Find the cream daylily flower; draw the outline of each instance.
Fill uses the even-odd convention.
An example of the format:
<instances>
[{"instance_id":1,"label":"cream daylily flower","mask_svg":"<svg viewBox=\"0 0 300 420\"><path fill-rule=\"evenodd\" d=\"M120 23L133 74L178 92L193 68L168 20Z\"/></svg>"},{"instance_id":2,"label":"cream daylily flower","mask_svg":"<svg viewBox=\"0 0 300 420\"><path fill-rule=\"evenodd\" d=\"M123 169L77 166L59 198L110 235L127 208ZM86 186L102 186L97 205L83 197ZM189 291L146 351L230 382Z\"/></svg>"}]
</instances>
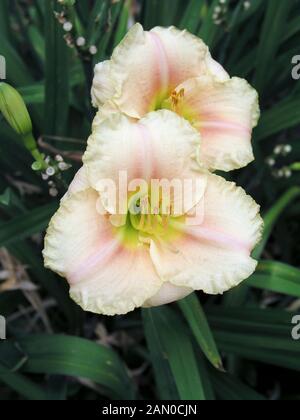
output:
<instances>
[{"instance_id":1,"label":"cream daylily flower","mask_svg":"<svg viewBox=\"0 0 300 420\"><path fill-rule=\"evenodd\" d=\"M114 52L111 59L96 66L92 91L93 105L99 108L97 119L101 121L113 112L121 112L130 117L139 119L150 111L166 108L173 110L186 118L200 132L202 139L202 165L208 169L228 171L246 166L254 159L251 143L252 130L257 124L260 113L257 92L244 80L236 77L231 79L222 66L212 59L207 46L200 39L186 31L180 31L173 27L167 28L156 27L150 31L144 31L140 24L135 24Z\"/></svg>"},{"instance_id":2,"label":"cream daylily flower","mask_svg":"<svg viewBox=\"0 0 300 420\"><path fill-rule=\"evenodd\" d=\"M258 264L251 257L251 251L260 238L262 222L257 204L240 188L218 176L199 170L194 160L199 159L200 135L187 121L173 112L163 110L149 113L138 121L132 121L120 113L112 115L100 124L94 126L83 161L84 165L76 176L51 222L46 235L44 253L45 265L67 279L70 285L70 296L85 310L107 315L124 314L137 307L161 305L183 298L194 290L202 290L207 293L215 294L222 293L235 286L252 274ZM160 207L158 213L142 212L143 207L150 201L151 192L139 190L139 212L130 213L132 194L126 203L126 214L118 213L111 191L104 190L103 181L108 179L119 186L118 173L127 173L128 183L137 179L149 180L194 180L198 187L190 189L181 213L165 215ZM124 197L117 188L118 204L124 205ZM176 201L172 194L169 198L173 207Z\"/></svg>"}]
</instances>

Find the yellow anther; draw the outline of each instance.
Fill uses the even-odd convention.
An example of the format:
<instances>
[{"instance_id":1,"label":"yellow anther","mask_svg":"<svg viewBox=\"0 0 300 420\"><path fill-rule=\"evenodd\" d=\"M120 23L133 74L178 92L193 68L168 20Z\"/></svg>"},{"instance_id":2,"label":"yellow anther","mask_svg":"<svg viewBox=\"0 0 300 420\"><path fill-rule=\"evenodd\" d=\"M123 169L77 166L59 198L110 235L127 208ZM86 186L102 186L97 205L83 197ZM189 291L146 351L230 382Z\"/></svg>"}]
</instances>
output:
<instances>
[{"instance_id":1,"label":"yellow anther","mask_svg":"<svg viewBox=\"0 0 300 420\"><path fill-rule=\"evenodd\" d=\"M181 99L182 100L184 98L185 92L184 88L180 89L178 93L176 90L172 92L171 96L171 100L173 108L176 110Z\"/></svg>"}]
</instances>

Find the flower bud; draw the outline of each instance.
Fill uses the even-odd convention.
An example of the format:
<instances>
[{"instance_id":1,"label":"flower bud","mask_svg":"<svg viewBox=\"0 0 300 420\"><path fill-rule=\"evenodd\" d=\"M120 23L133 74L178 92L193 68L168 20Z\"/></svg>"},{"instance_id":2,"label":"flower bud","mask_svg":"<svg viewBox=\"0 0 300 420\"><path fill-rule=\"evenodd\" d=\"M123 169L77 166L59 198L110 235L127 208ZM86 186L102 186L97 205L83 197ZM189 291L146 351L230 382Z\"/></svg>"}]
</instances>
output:
<instances>
[{"instance_id":1,"label":"flower bud","mask_svg":"<svg viewBox=\"0 0 300 420\"><path fill-rule=\"evenodd\" d=\"M12 127L15 132L23 137L29 136L32 132L32 123L28 111L24 102L20 94L12 87L6 83L2 82L0 85L0 110L8 123Z\"/></svg>"},{"instance_id":2,"label":"flower bud","mask_svg":"<svg viewBox=\"0 0 300 420\"><path fill-rule=\"evenodd\" d=\"M16 89L6 83L2 82L0 84L0 111L8 123L16 133L22 137L24 146L29 151L40 166L44 168L44 155L39 152L36 141L32 133L32 122L26 106L23 99ZM33 169L37 171L37 168Z\"/></svg>"}]
</instances>

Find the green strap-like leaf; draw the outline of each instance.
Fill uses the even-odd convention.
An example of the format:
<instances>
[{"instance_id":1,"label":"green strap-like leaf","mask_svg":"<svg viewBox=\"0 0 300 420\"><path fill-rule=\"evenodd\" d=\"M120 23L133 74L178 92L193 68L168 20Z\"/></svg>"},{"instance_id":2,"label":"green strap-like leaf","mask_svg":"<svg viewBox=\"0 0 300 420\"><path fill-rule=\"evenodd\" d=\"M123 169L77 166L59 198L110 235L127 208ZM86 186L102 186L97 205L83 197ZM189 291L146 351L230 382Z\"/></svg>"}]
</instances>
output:
<instances>
[{"instance_id":1,"label":"green strap-like leaf","mask_svg":"<svg viewBox=\"0 0 300 420\"><path fill-rule=\"evenodd\" d=\"M2 382L25 398L29 400L47 400L52 399L48 397L47 392L42 388L31 381L22 375L18 373L12 372L6 367L0 363L0 382Z\"/></svg>"},{"instance_id":2,"label":"green strap-like leaf","mask_svg":"<svg viewBox=\"0 0 300 420\"><path fill-rule=\"evenodd\" d=\"M15 218L1 226L0 237L0 246L7 246L19 241L44 230L47 226L51 217L57 208L57 203L55 202L48 205L42 207L38 207L31 211Z\"/></svg>"},{"instance_id":3,"label":"green strap-like leaf","mask_svg":"<svg viewBox=\"0 0 300 420\"><path fill-rule=\"evenodd\" d=\"M256 308L237 308L207 307L208 319L213 327L217 343L221 350L231 355L235 355L246 359L258 361L273 365L289 368L295 370L300 371L300 342L293 340L291 334L293 326L292 321L293 314L277 310L264 310Z\"/></svg>"},{"instance_id":4,"label":"green strap-like leaf","mask_svg":"<svg viewBox=\"0 0 300 420\"><path fill-rule=\"evenodd\" d=\"M9 206L9 205L11 201L11 191L8 187L4 192L4 193L0 195L0 204L5 206Z\"/></svg>"},{"instance_id":5,"label":"green strap-like leaf","mask_svg":"<svg viewBox=\"0 0 300 420\"><path fill-rule=\"evenodd\" d=\"M213 48L215 43L217 34L220 30L220 26L216 25L213 19L213 16L215 12L215 8L219 6L219 0L212 0L209 6L206 1L203 7L201 13L203 22L197 35L206 43L207 43L210 48Z\"/></svg>"},{"instance_id":6,"label":"green strap-like leaf","mask_svg":"<svg viewBox=\"0 0 300 420\"><path fill-rule=\"evenodd\" d=\"M186 298L178 302L179 305L190 327L193 332L197 342L204 353L213 366L220 370L223 370L222 360L217 348L212 332L209 325L205 314L197 297L195 292Z\"/></svg>"},{"instance_id":7,"label":"green strap-like leaf","mask_svg":"<svg viewBox=\"0 0 300 420\"><path fill-rule=\"evenodd\" d=\"M123 5L122 10L120 14L118 23L115 31L114 38L114 47L116 47L122 40L126 34L128 30L128 25L130 14L130 13L132 6L132 0L126 0Z\"/></svg>"},{"instance_id":8,"label":"green strap-like leaf","mask_svg":"<svg viewBox=\"0 0 300 420\"><path fill-rule=\"evenodd\" d=\"M159 398L163 400L175 400L179 399L178 392L172 374L169 363L164 350L164 344L161 340L160 333L157 328L156 321L152 314L151 310L146 309L142 311L144 325L144 329L153 369L154 371Z\"/></svg>"},{"instance_id":9,"label":"green strap-like leaf","mask_svg":"<svg viewBox=\"0 0 300 420\"><path fill-rule=\"evenodd\" d=\"M227 401L262 401L266 398L259 394L236 378L226 373L220 373L216 371L210 371L211 376L214 387L217 395L219 399Z\"/></svg>"},{"instance_id":10,"label":"green strap-like leaf","mask_svg":"<svg viewBox=\"0 0 300 420\"><path fill-rule=\"evenodd\" d=\"M54 15L56 1L52 0L46 0L46 79L45 90L46 94L45 103L45 134L50 135L65 135L69 108L69 81L68 62L69 50L63 37L64 36L62 28L58 22Z\"/></svg>"},{"instance_id":11,"label":"green strap-like leaf","mask_svg":"<svg viewBox=\"0 0 300 420\"><path fill-rule=\"evenodd\" d=\"M299 93L297 96L293 96L275 104L272 108L262 113L262 117L261 118L258 126L255 132L255 137L256 141L263 140L268 137L279 133L284 130L300 125L300 114L299 110L300 106L300 98Z\"/></svg>"},{"instance_id":12,"label":"green strap-like leaf","mask_svg":"<svg viewBox=\"0 0 300 420\"><path fill-rule=\"evenodd\" d=\"M299 297L300 299L300 270L287 264L285 264L275 261L262 261L259 265L254 275L253 275L247 280L247 284L250 286L265 290L269 290L274 292L281 293L292 296Z\"/></svg>"},{"instance_id":13,"label":"green strap-like leaf","mask_svg":"<svg viewBox=\"0 0 300 420\"><path fill-rule=\"evenodd\" d=\"M8 39L9 37L9 1L7 0L2 0L0 3L0 32L1 40L4 38Z\"/></svg>"},{"instance_id":14,"label":"green strap-like leaf","mask_svg":"<svg viewBox=\"0 0 300 420\"><path fill-rule=\"evenodd\" d=\"M7 80L15 86L21 86L32 83L33 79L28 69L13 46L9 42L8 40L1 36L0 49L0 54L5 58L6 64L6 68Z\"/></svg>"},{"instance_id":15,"label":"green strap-like leaf","mask_svg":"<svg viewBox=\"0 0 300 420\"><path fill-rule=\"evenodd\" d=\"M68 330L74 334L80 332L83 313L80 307L73 302L70 298L67 283L53 274L52 272L44 269L42 256L36 252L30 245L24 241L19 241L8 247L9 251L22 263L27 266L32 277L38 285L42 286L43 290L47 291L56 301L60 310L64 313L68 322Z\"/></svg>"},{"instance_id":16,"label":"green strap-like leaf","mask_svg":"<svg viewBox=\"0 0 300 420\"><path fill-rule=\"evenodd\" d=\"M201 14L202 8L204 4L203 0L189 0L188 4L186 7L184 15L183 15L181 20L179 26L182 29L186 29L191 32L193 33L197 33L197 29L198 29L201 17Z\"/></svg>"},{"instance_id":17,"label":"green strap-like leaf","mask_svg":"<svg viewBox=\"0 0 300 420\"><path fill-rule=\"evenodd\" d=\"M300 196L300 187L293 187L287 191L272 207L267 213L264 218L264 231L262 240L255 250L253 254L254 258L258 259L260 258L265 247L269 239L275 225L278 219L286 208L296 199Z\"/></svg>"},{"instance_id":18,"label":"green strap-like leaf","mask_svg":"<svg viewBox=\"0 0 300 420\"><path fill-rule=\"evenodd\" d=\"M254 81L255 86L261 95L264 89L266 78L267 80L270 65L274 60L280 46L282 37L287 26L287 21L288 15L293 4L294 3L289 1L265 0L266 8L266 13L260 36L260 41L257 54L256 63L256 71Z\"/></svg>"},{"instance_id":19,"label":"green strap-like leaf","mask_svg":"<svg viewBox=\"0 0 300 420\"><path fill-rule=\"evenodd\" d=\"M292 187L277 201L267 213L264 218L264 230L262 239L259 244L255 249L253 253L253 258L259 260L263 252L272 232L275 225L278 219L290 203L300 196L300 188L296 187ZM245 301L248 291L248 285L246 281L238 287L230 291L225 295L224 302L225 306L238 306L242 305Z\"/></svg>"},{"instance_id":20,"label":"green strap-like leaf","mask_svg":"<svg viewBox=\"0 0 300 420\"><path fill-rule=\"evenodd\" d=\"M156 380L158 384L162 382L160 377L164 372L159 370L162 363L157 364L158 354L160 363L164 359L168 364L173 376L173 380L176 385L180 399L185 400L205 400L206 398L204 386L200 376L192 343L188 331L177 314L167 307L148 309L143 309L143 315L145 331L149 348L151 353L151 358L155 368ZM169 383L168 387L170 390L171 386ZM162 389L162 383L159 388Z\"/></svg>"},{"instance_id":21,"label":"green strap-like leaf","mask_svg":"<svg viewBox=\"0 0 300 420\"><path fill-rule=\"evenodd\" d=\"M20 369L24 372L35 374L62 375L86 378L95 382L103 387L103 394L114 399L132 399L134 396L134 387L126 372L124 365L114 351L99 345L91 341L76 337L57 335L37 335L35 336L28 336L17 341L6 341L1 344L0 351L0 361L8 368L12 368L20 365Z\"/></svg>"}]
</instances>

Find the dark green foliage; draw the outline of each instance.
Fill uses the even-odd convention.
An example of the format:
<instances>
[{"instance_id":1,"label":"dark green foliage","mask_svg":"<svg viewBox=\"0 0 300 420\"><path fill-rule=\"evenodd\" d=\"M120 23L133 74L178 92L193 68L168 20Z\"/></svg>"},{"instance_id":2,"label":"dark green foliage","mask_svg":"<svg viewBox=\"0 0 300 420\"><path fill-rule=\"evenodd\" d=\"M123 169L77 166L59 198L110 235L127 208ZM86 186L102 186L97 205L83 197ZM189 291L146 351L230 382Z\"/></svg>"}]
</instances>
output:
<instances>
[{"instance_id":1,"label":"dark green foliage","mask_svg":"<svg viewBox=\"0 0 300 420\"><path fill-rule=\"evenodd\" d=\"M7 59L7 82L17 88L28 106L41 151L53 157L59 153L73 167L62 174L57 185L58 197L51 197L47 182L31 169L32 156L0 116L0 273L12 263L14 275L22 280L9 289L0 288L0 313L8 318L8 340L0 343L0 399L59 400L110 398L115 399L167 399L230 400L299 399L300 343L291 339L292 316L299 311L300 285L300 172L295 170L290 177L278 177L280 170L300 161L300 81L293 80L291 58L300 53L300 4L298 0L252 0L247 10L244 0L227 0L228 8L218 25L214 16L219 0L119 0L77 0L75 5L64 8L55 0L0 0L0 54ZM94 64L107 58L126 33L128 20L135 10L135 18L148 29L156 25L174 25L202 37L209 44L213 56L233 75L247 78L259 91L262 115L253 139L256 161L245 169L231 173L229 177L247 190L261 205L265 221L264 238L253 254L260 261L256 273L241 286L218 298L195 294L170 307L138 310L125 317L107 318L84 313L70 300L65 282L44 268L41 254L44 231L70 181L80 165L80 156L85 147L94 114L89 97ZM67 38L55 14L63 10L74 27L70 35L83 36L88 40L85 48L77 48L72 40ZM265 161L274 155L275 147L282 144L292 146L290 154L276 156L275 167L270 167ZM94 57L88 52L91 45L98 47ZM27 290L23 281L37 288Z\"/></svg>"}]
</instances>

